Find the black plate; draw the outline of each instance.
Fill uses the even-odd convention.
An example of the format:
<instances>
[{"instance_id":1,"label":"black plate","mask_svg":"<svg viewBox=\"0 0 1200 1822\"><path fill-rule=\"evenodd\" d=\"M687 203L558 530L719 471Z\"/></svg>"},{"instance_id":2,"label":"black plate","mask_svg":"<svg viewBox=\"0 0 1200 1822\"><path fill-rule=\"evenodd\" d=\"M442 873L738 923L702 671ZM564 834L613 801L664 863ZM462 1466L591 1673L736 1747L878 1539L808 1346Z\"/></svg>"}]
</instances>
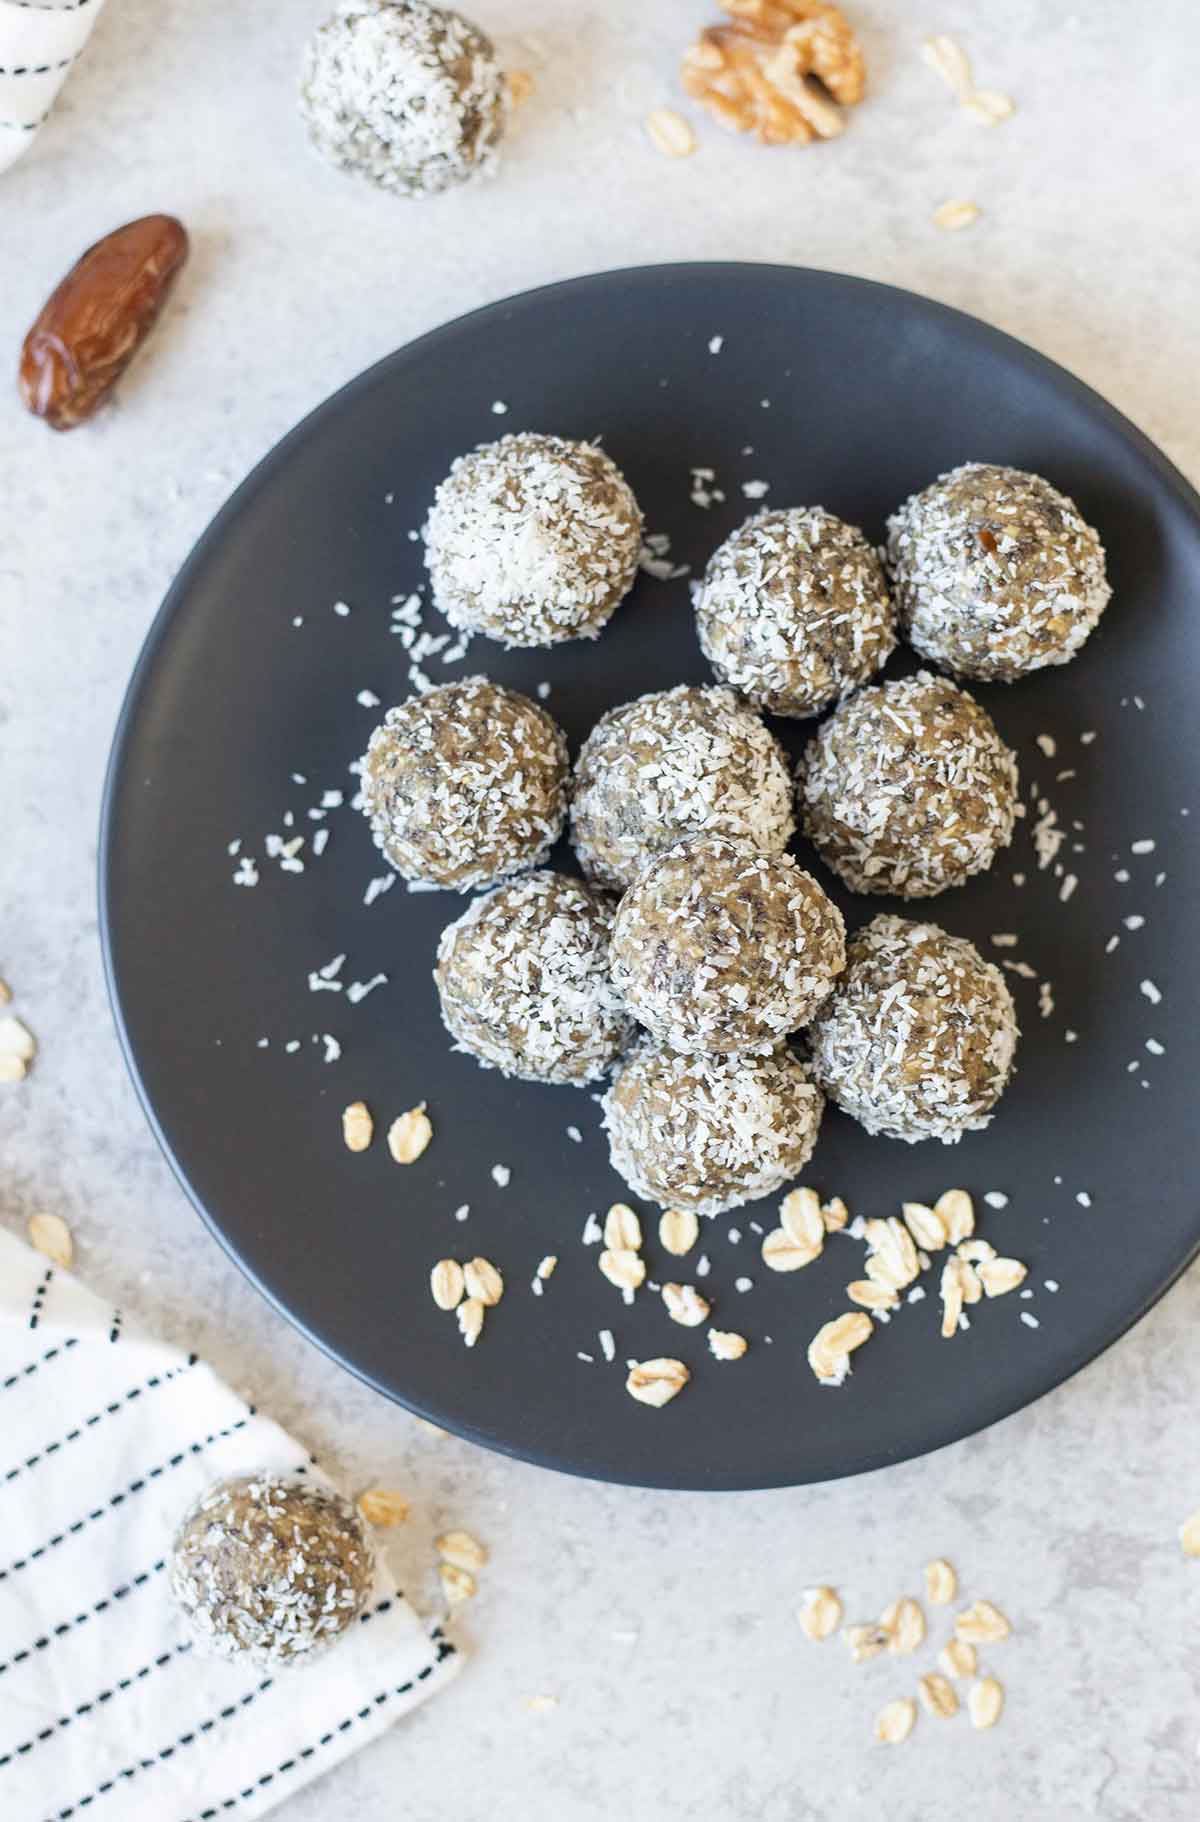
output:
<instances>
[{"instance_id":1,"label":"black plate","mask_svg":"<svg viewBox=\"0 0 1200 1822\"><path fill-rule=\"evenodd\" d=\"M109 983L130 1067L161 1145L203 1218L267 1296L316 1342L390 1397L481 1443L579 1474L664 1487L744 1488L823 1480L910 1457L990 1424L1068 1377L1144 1313L1197 1250L1199 1030L1192 951L1198 865L1187 805L1200 817L1194 708L1200 691L1200 500L1145 438L1069 374L981 323L904 292L834 275L751 265L695 265L616 272L540 290L461 318L380 363L312 414L255 469L196 547L151 629L118 728L103 811L102 910ZM1037 983L1014 976L1025 1033L1018 1075L990 1129L952 1149L878 1141L830 1113L808 1179L870 1215L957 1184L1010 1197L1002 1213L979 1204L981 1232L1029 1264L1033 1297L977 1306L969 1335L939 1339L936 1282L863 1349L843 1390L820 1390L804 1362L805 1344L862 1270L862 1246L838 1239L808 1271L782 1278L762 1268L752 1221L774 1225L773 1200L705 1226L715 1322L752 1338L744 1362L718 1365L648 1290L627 1310L579 1241L586 1215L623 1196L586 1094L508 1083L448 1050L429 974L438 931L465 901L397 889L365 908L364 884L384 869L353 809L331 811L329 849L297 876L260 859L287 806L307 839L323 788L343 787L378 713L355 702L364 687L389 702L409 694L406 656L388 628L391 603L424 580L414 528L451 459L477 442L522 426L603 439L676 557L697 566L749 508L740 483L765 477L771 504L823 503L878 537L894 504L956 462L978 458L1037 469L1070 493L1106 538L1115 598L1101 629L1071 667L979 693L1083 850L1061 856L1080 884L1067 904L1052 871L1037 872L1027 830L995 872L925 909L988 950L991 932L1021 932L1017 956L1052 983L1054 1014L1039 1016ZM604 707L681 680L705 680L684 583L642 579L599 643L511 655L481 639L447 675L481 670L530 691L543 679L574 747ZM431 1301L426 1278L437 1257L480 1252L501 1265L509 1290L473 1353ZM666 1352L692 1364L691 1387L662 1413L630 1402L622 1361ZM438 1136L416 1167L398 1169L382 1142L388 1119L427 1098ZM359 1005L307 989L307 973L343 950L345 979L390 978ZM343 1149L339 1113L359 1095L373 1105L380 1135L366 1156ZM257 889L236 888L225 844L238 835L262 865ZM706 512L689 501L691 467L714 469L727 498ZM651 1278L694 1275L662 1255L648 1219ZM545 1253L561 1261L542 1298L528 1284ZM311 1032L335 1033L345 1057L326 1066ZM853 924L885 907L837 894ZM603 1364L597 1331L614 1331L618 1364ZM507 1190L490 1180L495 1161L512 1167ZM793 751L804 729L778 724Z\"/></svg>"}]
</instances>

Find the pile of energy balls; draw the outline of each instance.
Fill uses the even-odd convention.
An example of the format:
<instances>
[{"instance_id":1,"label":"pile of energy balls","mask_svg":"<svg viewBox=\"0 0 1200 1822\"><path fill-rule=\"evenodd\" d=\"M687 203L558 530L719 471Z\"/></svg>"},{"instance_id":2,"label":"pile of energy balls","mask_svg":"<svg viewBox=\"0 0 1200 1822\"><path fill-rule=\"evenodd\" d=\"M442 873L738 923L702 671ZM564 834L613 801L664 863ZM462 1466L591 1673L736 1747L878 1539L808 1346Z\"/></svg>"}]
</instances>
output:
<instances>
[{"instance_id":1,"label":"pile of energy balls","mask_svg":"<svg viewBox=\"0 0 1200 1822\"><path fill-rule=\"evenodd\" d=\"M362 759L362 799L378 848L410 883L482 893L442 934L434 973L444 1021L457 1047L512 1078L583 1086L613 1076L603 1103L613 1165L640 1198L711 1216L778 1189L809 1160L827 1097L873 1134L950 1143L985 1125L1013 1070L1018 1024L1004 976L968 942L931 923L880 914L847 939L840 910L786 850L797 826L850 892L926 900L990 868L1020 813L1016 760L983 707L960 685L926 668L898 681L873 682L903 635L924 661L956 676L1007 682L1074 656L1109 601L1103 548L1072 502L1036 474L969 463L907 500L889 520L886 553L820 506L759 512L726 538L693 588L699 641L719 683L653 692L605 713L584 741L572 774L564 735L542 706L479 675L432 689L389 710ZM637 575L643 523L631 487L599 447L525 432L480 447L456 461L438 489L423 532L433 600L454 627L521 648L598 637ZM822 716L794 777L760 711L791 719ZM567 821L583 880L542 866Z\"/></svg>"}]
</instances>

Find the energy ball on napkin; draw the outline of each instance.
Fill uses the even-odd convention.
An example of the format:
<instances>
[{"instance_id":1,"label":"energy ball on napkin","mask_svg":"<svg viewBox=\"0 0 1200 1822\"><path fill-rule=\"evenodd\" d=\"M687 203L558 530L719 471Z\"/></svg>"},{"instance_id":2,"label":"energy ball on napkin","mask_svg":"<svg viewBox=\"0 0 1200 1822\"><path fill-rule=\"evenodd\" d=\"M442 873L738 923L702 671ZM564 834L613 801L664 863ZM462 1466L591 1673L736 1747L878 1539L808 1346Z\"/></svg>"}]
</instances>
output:
<instances>
[{"instance_id":1,"label":"energy ball on napkin","mask_svg":"<svg viewBox=\"0 0 1200 1822\"><path fill-rule=\"evenodd\" d=\"M314 147L333 164L402 196L415 197L443 191L491 169L507 122L507 91L490 41L458 13L413 0L343 0L333 15L314 32L306 47L300 92L301 108Z\"/></svg>"},{"instance_id":2,"label":"energy ball on napkin","mask_svg":"<svg viewBox=\"0 0 1200 1822\"><path fill-rule=\"evenodd\" d=\"M969 941L933 925L880 914L849 940L846 972L809 1032L812 1074L829 1098L870 1132L914 1143L931 1137L954 1144L965 1132L984 1128L1011 1075L1018 1032L1015 1007L1001 971L983 959Z\"/></svg>"},{"instance_id":3,"label":"energy ball on napkin","mask_svg":"<svg viewBox=\"0 0 1200 1822\"><path fill-rule=\"evenodd\" d=\"M540 863L559 836L565 819L569 763L565 739L550 715L526 697L478 676L442 685L389 710L372 735L361 766L363 804L376 843L392 866L410 881L463 890L484 886Z\"/></svg>"},{"instance_id":4,"label":"energy ball on napkin","mask_svg":"<svg viewBox=\"0 0 1200 1822\"><path fill-rule=\"evenodd\" d=\"M1071 500L1037 475L1002 466L967 463L906 501L889 521L888 554L905 635L922 656L956 674L988 681L1012 681L1043 666L1064 664L1076 654L1098 622L1111 596L1101 541Z\"/></svg>"},{"instance_id":5,"label":"energy ball on napkin","mask_svg":"<svg viewBox=\"0 0 1200 1822\"><path fill-rule=\"evenodd\" d=\"M303 1477L265 1473L232 1477L213 1486L186 1513L172 1546L170 1573L171 1589L200 1645L215 1655L260 1665L281 1666L329 1645L357 1619L371 1595L375 1573L375 1558L361 1518L351 1504L329 1489Z\"/></svg>"},{"instance_id":6,"label":"energy ball on napkin","mask_svg":"<svg viewBox=\"0 0 1200 1822\"><path fill-rule=\"evenodd\" d=\"M998 851L1010 842L1019 806L1017 763L986 711L967 693L945 679L922 671L909 678L867 688L838 707L809 744L798 769L798 806L802 827L828 864L853 891L916 898L931 897L990 867Z\"/></svg>"},{"instance_id":7,"label":"energy ball on napkin","mask_svg":"<svg viewBox=\"0 0 1200 1822\"><path fill-rule=\"evenodd\" d=\"M859 531L820 507L766 511L747 520L715 551L694 594L699 644L718 676L755 704L781 717L811 717L872 677L883 667L896 645L895 615L880 559Z\"/></svg>"},{"instance_id":8,"label":"energy ball on napkin","mask_svg":"<svg viewBox=\"0 0 1200 1822\"><path fill-rule=\"evenodd\" d=\"M727 688L681 686L646 695L604 714L583 743L576 765L571 812L572 841L586 875L602 885L622 892L655 853L678 837L701 832L745 838L766 853L782 853L794 830L786 756L757 714Z\"/></svg>"},{"instance_id":9,"label":"energy ball on napkin","mask_svg":"<svg viewBox=\"0 0 1200 1822\"><path fill-rule=\"evenodd\" d=\"M607 973L612 904L579 880L551 871L539 871L476 900L442 933L434 975L444 1022L457 1043L484 1064L521 1079L554 1083L587 1083L605 1075L632 1037L633 1026Z\"/></svg>"},{"instance_id":10,"label":"energy ball on napkin","mask_svg":"<svg viewBox=\"0 0 1200 1822\"><path fill-rule=\"evenodd\" d=\"M634 1016L659 1039L678 1051L711 1053L768 1052L812 1017L844 966L844 927L841 915L816 882L788 856L766 856L745 842L704 835L682 839L656 857L626 892L616 913L611 948L612 977Z\"/></svg>"},{"instance_id":11,"label":"energy ball on napkin","mask_svg":"<svg viewBox=\"0 0 1200 1822\"><path fill-rule=\"evenodd\" d=\"M604 1102L612 1165L636 1195L666 1207L680 1207L710 1217L777 1190L805 1166L815 1145L825 1102L804 1067L785 1045L765 1057L689 1056L647 1042L619 1071Z\"/></svg>"},{"instance_id":12,"label":"energy ball on napkin","mask_svg":"<svg viewBox=\"0 0 1200 1822\"><path fill-rule=\"evenodd\" d=\"M457 459L438 489L424 529L425 558L436 604L452 624L470 633L483 633L511 647L548 646L576 638L596 638L635 579L641 546L642 519L634 495L616 465L594 444L527 432L501 438Z\"/></svg>"}]
</instances>

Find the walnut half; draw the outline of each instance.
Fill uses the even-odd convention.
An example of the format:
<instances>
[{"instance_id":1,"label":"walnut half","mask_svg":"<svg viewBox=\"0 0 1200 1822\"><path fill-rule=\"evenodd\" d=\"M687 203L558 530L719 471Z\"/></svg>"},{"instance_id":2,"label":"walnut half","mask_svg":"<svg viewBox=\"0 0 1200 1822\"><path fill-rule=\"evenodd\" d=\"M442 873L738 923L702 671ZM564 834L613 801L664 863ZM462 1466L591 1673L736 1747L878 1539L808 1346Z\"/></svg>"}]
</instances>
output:
<instances>
[{"instance_id":1,"label":"walnut half","mask_svg":"<svg viewBox=\"0 0 1200 1822\"><path fill-rule=\"evenodd\" d=\"M844 119L835 102L847 107L861 100L865 87L865 64L852 27L838 9L819 0L725 0L732 23L707 27L683 55L682 82L686 93L702 102L720 123L738 132L753 132L764 145L805 144L816 138L831 138L843 131Z\"/></svg>"}]
</instances>

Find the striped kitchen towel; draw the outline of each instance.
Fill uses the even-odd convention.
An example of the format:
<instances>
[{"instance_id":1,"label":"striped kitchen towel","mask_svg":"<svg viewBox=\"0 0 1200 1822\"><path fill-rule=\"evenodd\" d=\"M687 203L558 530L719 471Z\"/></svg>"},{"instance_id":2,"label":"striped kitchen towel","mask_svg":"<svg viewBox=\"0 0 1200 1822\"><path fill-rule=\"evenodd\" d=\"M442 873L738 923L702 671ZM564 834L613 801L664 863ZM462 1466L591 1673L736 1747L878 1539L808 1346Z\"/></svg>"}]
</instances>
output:
<instances>
[{"instance_id":1,"label":"striped kitchen towel","mask_svg":"<svg viewBox=\"0 0 1200 1822\"><path fill-rule=\"evenodd\" d=\"M0 0L0 172L18 159L31 142L83 48L102 9L105 0Z\"/></svg>"},{"instance_id":2,"label":"striped kitchen towel","mask_svg":"<svg viewBox=\"0 0 1200 1822\"><path fill-rule=\"evenodd\" d=\"M315 1472L305 1449L231 1391L205 1364L147 1336L13 1235L0 1230L0 1818L8 1822L200 1822L257 1817L375 1737L452 1676L460 1660L436 1627L428 1629L383 1572L371 1603L346 1637L310 1663L272 1673L207 1659L194 1650L169 1598L167 1557L177 1522L190 1502L218 1477L259 1468Z\"/></svg>"}]
</instances>

